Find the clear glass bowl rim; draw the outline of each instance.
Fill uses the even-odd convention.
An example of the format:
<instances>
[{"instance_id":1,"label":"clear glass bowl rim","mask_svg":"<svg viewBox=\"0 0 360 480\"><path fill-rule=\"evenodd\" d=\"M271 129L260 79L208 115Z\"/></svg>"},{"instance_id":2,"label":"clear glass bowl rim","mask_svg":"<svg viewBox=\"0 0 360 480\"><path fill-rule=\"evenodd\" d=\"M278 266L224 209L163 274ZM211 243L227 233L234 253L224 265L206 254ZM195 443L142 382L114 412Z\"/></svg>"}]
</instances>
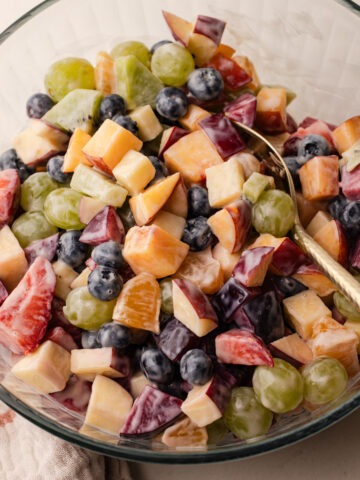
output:
<instances>
[{"instance_id":1,"label":"clear glass bowl rim","mask_svg":"<svg viewBox=\"0 0 360 480\"><path fill-rule=\"evenodd\" d=\"M195 464L219 462L237 460L263 454L290 445L307 438L336 423L356 410L360 404L360 391L335 409L312 421L303 426L298 427L272 438L266 438L259 443L246 443L223 447L219 450L175 452L160 452L152 450L139 449L120 445L115 445L95 440L63 426L31 408L6 389L0 385L0 400L29 421L48 432L80 447L88 449L104 455L134 461L169 464ZM39 13L62 0L45 0L21 16L13 23L0 33L0 45L7 40L13 33ZM351 0L333 0L347 8L360 17L360 5Z\"/></svg>"}]
</instances>

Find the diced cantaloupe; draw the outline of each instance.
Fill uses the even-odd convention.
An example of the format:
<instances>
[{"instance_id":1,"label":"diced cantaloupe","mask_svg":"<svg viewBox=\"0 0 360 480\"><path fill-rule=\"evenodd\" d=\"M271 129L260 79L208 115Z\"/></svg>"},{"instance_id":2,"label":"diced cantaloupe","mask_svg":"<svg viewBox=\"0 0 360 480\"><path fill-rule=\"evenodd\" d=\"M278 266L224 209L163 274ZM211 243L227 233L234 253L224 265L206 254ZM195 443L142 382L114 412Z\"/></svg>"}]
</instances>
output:
<instances>
[{"instance_id":1,"label":"diced cantaloupe","mask_svg":"<svg viewBox=\"0 0 360 480\"><path fill-rule=\"evenodd\" d=\"M111 172L129 150L134 150L139 151L142 146L141 140L132 133L115 122L107 118L88 142L83 149L84 154L91 164L107 172Z\"/></svg>"},{"instance_id":2,"label":"diced cantaloupe","mask_svg":"<svg viewBox=\"0 0 360 480\"><path fill-rule=\"evenodd\" d=\"M152 225L156 225L164 230L179 240L182 238L183 233L186 222L184 218L162 210L155 217L151 223Z\"/></svg>"},{"instance_id":3,"label":"diced cantaloupe","mask_svg":"<svg viewBox=\"0 0 360 480\"><path fill-rule=\"evenodd\" d=\"M338 181L339 164L338 157L334 155L329 156L318 156L313 158L304 164L298 171L300 179L304 198L308 200L319 200L331 198L338 195L339 191L339 179Z\"/></svg>"},{"instance_id":4,"label":"diced cantaloupe","mask_svg":"<svg viewBox=\"0 0 360 480\"><path fill-rule=\"evenodd\" d=\"M316 294L313 290L306 290L283 300L283 304L286 316L299 335L306 340L310 339L313 333L313 327L317 320L327 315L331 315L330 311L320 298Z\"/></svg>"},{"instance_id":5,"label":"diced cantaloupe","mask_svg":"<svg viewBox=\"0 0 360 480\"><path fill-rule=\"evenodd\" d=\"M165 151L164 156L165 162L170 171L182 173L185 182L189 184L194 183L202 183L205 179L205 172L206 168L223 163L223 160L218 153L215 147L203 131L199 130L191 133L183 137Z\"/></svg>"},{"instance_id":6,"label":"diced cantaloupe","mask_svg":"<svg viewBox=\"0 0 360 480\"><path fill-rule=\"evenodd\" d=\"M3 283L8 291L12 291L17 285L25 273L28 267L28 263L26 259L24 251L21 247L17 239L11 230L9 226L5 225L0 231L0 279Z\"/></svg>"},{"instance_id":7,"label":"diced cantaloupe","mask_svg":"<svg viewBox=\"0 0 360 480\"><path fill-rule=\"evenodd\" d=\"M146 104L145 106L141 106L132 111L129 116L137 123L139 137L140 137L142 141L150 141L156 138L161 133L163 129L151 106Z\"/></svg>"},{"instance_id":8,"label":"diced cantaloupe","mask_svg":"<svg viewBox=\"0 0 360 480\"><path fill-rule=\"evenodd\" d=\"M327 315L317 320L313 326L312 340L310 344L314 357L328 356L339 360L344 366L351 377L359 372L359 362L357 353L357 349L359 344L359 339L357 335L352 329L340 324L329 315Z\"/></svg>"},{"instance_id":9,"label":"diced cantaloupe","mask_svg":"<svg viewBox=\"0 0 360 480\"><path fill-rule=\"evenodd\" d=\"M148 157L147 157L141 153L134 150L131 150L126 153L122 159L113 170L113 174L119 184L126 188L131 196L136 195L143 191L146 185L152 180L155 175L155 168Z\"/></svg>"},{"instance_id":10,"label":"diced cantaloupe","mask_svg":"<svg viewBox=\"0 0 360 480\"><path fill-rule=\"evenodd\" d=\"M79 128L76 128L70 139L69 145L65 155L62 170L67 173L74 172L75 168L81 163L87 165L92 165L83 153L82 150L90 139L91 139L91 135L84 131Z\"/></svg>"},{"instance_id":11,"label":"diced cantaloupe","mask_svg":"<svg viewBox=\"0 0 360 480\"><path fill-rule=\"evenodd\" d=\"M27 355L14 365L11 371L16 377L40 391L44 393L51 393L63 390L70 376L70 353L59 345L49 340L43 343L33 352Z\"/></svg>"},{"instance_id":12,"label":"diced cantaloupe","mask_svg":"<svg viewBox=\"0 0 360 480\"><path fill-rule=\"evenodd\" d=\"M123 256L135 273L147 272L153 275L157 278L162 278L174 274L179 268L186 256L189 250L189 245L182 242L155 225L141 227L132 227L128 232L126 236L123 252Z\"/></svg>"},{"instance_id":13,"label":"diced cantaloupe","mask_svg":"<svg viewBox=\"0 0 360 480\"><path fill-rule=\"evenodd\" d=\"M248 75L252 78L252 81L246 84L246 88L256 92L260 86L260 81L254 65L250 59L246 56L235 55L232 58L239 66L245 70Z\"/></svg>"},{"instance_id":14,"label":"diced cantaloupe","mask_svg":"<svg viewBox=\"0 0 360 480\"><path fill-rule=\"evenodd\" d=\"M332 220L327 223L314 235L313 239L318 243L337 261L342 264L346 264L348 257L348 246L346 238L342 227L340 223L336 220Z\"/></svg>"},{"instance_id":15,"label":"diced cantaloupe","mask_svg":"<svg viewBox=\"0 0 360 480\"><path fill-rule=\"evenodd\" d=\"M356 142L360 139L360 116L356 116L347 120L341 124L332 132L332 136L336 147L339 153L341 154L347 150Z\"/></svg>"},{"instance_id":16,"label":"diced cantaloupe","mask_svg":"<svg viewBox=\"0 0 360 480\"><path fill-rule=\"evenodd\" d=\"M332 220L332 219L331 215L327 212L319 210L314 216L308 225L306 229L307 233L312 237L327 224Z\"/></svg>"},{"instance_id":17,"label":"diced cantaloupe","mask_svg":"<svg viewBox=\"0 0 360 480\"><path fill-rule=\"evenodd\" d=\"M210 206L216 208L221 208L230 203L240 199L242 192L244 181L245 181L242 166L237 160L233 158L221 164L210 167L205 170L206 178L206 184L208 192Z\"/></svg>"},{"instance_id":18,"label":"diced cantaloupe","mask_svg":"<svg viewBox=\"0 0 360 480\"><path fill-rule=\"evenodd\" d=\"M174 173L173 175L169 176L157 183L146 189L144 192L132 197L129 202L131 210L134 216L137 225L141 226L149 223L162 208L171 195L180 178L180 173Z\"/></svg>"},{"instance_id":19,"label":"diced cantaloupe","mask_svg":"<svg viewBox=\"0 0 360 480\"><path fill-rule=\"evenodd\" d=\"M198 124L201 120L210 116L210 112L209 112L202 108L194 104L190 104L187 112L183 117L179 119L179 123L185 128L189 130L194 131L200 129Z\"/></svg>"},{"instance_id":20,"label":"diced cantaloupe","mask_svg":"<svg viewBox=\"0 0 360 480\"><path fill-rule=\"evenodd\" d=\"M262 87L257 95L256 123L259 128L268 133L280 133L287 130L287 120L286 107L287 103L286 98L286 91L284 88L276 87Z\"/></svg>"}]
</instances>

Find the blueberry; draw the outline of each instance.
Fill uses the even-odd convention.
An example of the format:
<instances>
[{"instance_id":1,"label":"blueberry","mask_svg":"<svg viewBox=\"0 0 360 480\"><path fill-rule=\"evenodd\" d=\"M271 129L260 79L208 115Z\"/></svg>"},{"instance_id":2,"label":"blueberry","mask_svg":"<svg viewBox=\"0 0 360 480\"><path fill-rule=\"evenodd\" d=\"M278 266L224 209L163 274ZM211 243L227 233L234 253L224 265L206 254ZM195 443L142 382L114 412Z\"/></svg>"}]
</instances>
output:
<instances>
[{"instance_id":1,"label":"blueberry","mask_svg":"<svg viewBox=\"0 0 360 480\"><path fill-rule=\"evenodd\" d=\"M64 161L64 157L59 155L58 155L49 159L49 160L47 164L47 171L50 177L57 182L63 184L67 183L71 180L72 174L63 172L62 169Z\"/></svg>"},{"instance_id":2,"label":"blueberry","mask_svg":"<svg viewBox=\"0 0 360 480\"><path fill-rule=\"evenodd\" d=\"M182 241L186 243L190 246L190 251L200 251L205 249L209 246L213 239L213 235L210 227L207 222L207 218L203 216L198 216L198 217L187 220L182 237Z\"/></svg>"},{"instance_id":3,"label":"blueberry","mask_svg":"<svg viewBox=\"0 0 360 480\"><path fill-rule=\"evenodd\" d=\"M298 171L301 166L298 161L298 157L292 156L288 157L284 157L284 160L291 174L295 187L299 187L300 185L300 181L298 173Z\"/></svg>"},{"instance_id":4,"label":"blueberry","mask_svg":"<svg viewBox=\"0 0 360 480\"><path fill-rule=\"evenodd\" d=\"M305 163L312 158L318 156L324 156L329 155L330 151L330 145L324 137L320 135L310 134L312 135L308 135L301 140L298 145L298 162L301 164Z\"/></svg>"},{"instance_id":5,"label":"blueberry","mask_svg":"<svg viewBox=\"0 0 360 480\"><path fill-rule=\"evenodd\" d=\"M98 332L97 330L93 330L91 331L83 331L81 335L81 344L84 349L88 349L99 348L101 347L100 343L97 340L97 336Z\"/></svg>"},{"instance_id":6,"label":"blueberry","mask_svg":"<svg viewBox=\"0 0 360 480\"><path fill-rule=\"evenodd\" d=\"M342 225L347 232L352 236L357 236L360 231L360 201L351 201L346 204L342 210L339 215L339 220Z\"/></svg>"},{"instance_id":7,"label":"blueberry","mask_svg":"<svg viewBox=\"0 0 360 480\"><path fill-rule=\"evenodd\" d=\"M111 323L106 323L101 326L97 333L97 342L103 347L112 347L118 349L122 349L126 347L130 344L130 332L128 328L115 322L109 322Z\"/></svg>"},{"instance_id":8,"label":"blueberry","mask_svg":"<svg viewBox=\"0 0 360 480\"><path fill-rule=\"evenodd\" d=\"M295 279L291 277L273 276L272 281L273 285L279 299L282 300L285 298L295 295L307 289L307 287L300 282Z\"/></svg>"},{"instance_id":9,"label":"blueberry","mask_svg":"<svg viewBox=\"0 0 360 480\"><path fill-rule=\"evenodd\" d=\"M212 210L209 203L208 194L207 189L204 188L198 185L196 185L188 189L188 209L189 207L188 216L189 218L193 218L199 216L208 217L212 214Z\"/></svg>"},{"instance_id":10,"label":"blueberry","mask_svg":"<svg viewBox=\"0 0 360 480\"><path fill-rule=\"evenodd\" d=\"M10 149L0 154L0 171L7 169L14 169L18 170L21 182L24 182L29 176L35 172L35 167L29 167L22 162L14 149Z\"/></svg>"},{"instance_id":11,"label":"blueberry","mask_svg":"<svg viewBox=\"0 0 360 480\"><path fill-rule=\"evenodd\" d=\"M182 379L188 382L193 385L203 385L210 380L213 370L213 366L212 361L208 355L204 351L200 349L192 349L187 352L181 359L180 364L180 372Z\"/></svg>"},{"instance_id":12,"label":"blueberry","mask_svg":"<svg viewBox=\"0 0 360 480\"><path fill-rule=\"evenodd\" d=\"M107 267L101 266L97 266L90 274L88 278L88 289L91 295L100 300L105 301L109 301L113 300L118 297L121 291L123 286L123 282L121 277L114 269Z\"/></svg>"},{"instance_id":13,"label":"blueberry","mask_svg":"<svg viewBox=\"0 0 360 480\"><path fill-rule=\"evenodd\" d=\"M186 114L188 107L188 99L184 91L178 88L172 87L166 87L160 91L156 98L156 109L158 113L167 119L174 121L182 117Z\"/></svg>"},{"instance_id":14,"label":"blueberry","mask_svg":"<svg viewBox=\"0 0 360 480\"><path fill-rule=\"evenodd\" d=\"M174 367L172 363L161 351L156 348L149 348L144 350L141 356L140 361L140 365L141 369L146 377L152 382L163 384L170 384L174 376Z\"/></svg>"},{"instance_id":15,"label":"blueberry","mask_svg":"<svg viewBox=\"0 0 360 480\"><path fill-rule=\"evenodd\" d=\"M26 104L27 115L31 118L41 119L54 105L53 100L46 94L40 93L36 93L29 98Z\"/></svg>"},{"instance_id":16,"label":"blueberry","mask_svg":"<svg viewBox=\"0 0 360 480\"><path fill-rule=\"evenodd\" d=\"M151 155L148 157L155 169L155 175L151 182L150 181L149 186L153 185L153 184L169 175L168 169L167 168L164 162L159 159L158 157Z\"/></svg>"},{"instance_id":17,"label":"blueberry","mask_svg":"<svg viewBox=\"0 0 360 480\"><path fill-rule=\"evenodd\" d=\"M94 248L92 252L92 258L97 265L105 266L111 268L118 270L124 266L124 261L122 255L122 249L120 243L110 240L99 245Z\"/></svg>"},{"instance_id":18,"label":"blueberry","mask_svg":"<svg viewBox=\"0 0 360 480\"><path fill-rule=\"evenodd\" d=\"M187 86L191 94L196 98L203 101L208 101L213 99L217 97L223 91L224 87L224 83L221 75L216 69L208 67L210 68L199 68L193 71L188 77Z\"/></svg>"},{"instance_id":19,"label":"blueberry","mask_svg":"<svg viewBox=\"0 0 360 480\"><path fill-rule=\"evenodd\" d=\"M86 260L88 253L88 245L84 243L79 240L82 232L77 230L70 230L62 234L58 243L57 252L58 258L69 265L73 268L77 268Z\"/></svg>"},{"instance_id":20,"label":"blueberry","mask_svg":"<svg viewBox=\"0 0 360 480\"><path fill-rule=\"evenodd\" d=\"M110 94L112 95L105 96L102 100L99 109L99 118L101 123L108 119L113 119L117 115L125 115L126 111L126 104L124 98L117 94Z\"/></svg>"},{"instance_id":21,"label":"blueberry","mask_svg":"<svg viewBox=\"0 0 360 480\"><path fill-rule=\"evenodd\" d=\"M347 198L342 195L340 195L330 200L328 208L333 218L339 220L343 211L344 211L345 207L349 202Z\"/></svg>"},{"instance_id":22,"label":"blueberry","mask_svg":"<svg viewBox=\"0 0 360 480\"><path fill-rule=\"evenodd\" d=\"M113 117L113 121L115 122L135 135L137 135L138 131L138 127L136 121L132 120L130 116L120 114Z\"/></svg>"},{"instance_id":23,"label":"blueberry","mask_svg":"<svg viewBox=\"0 0 360 480\"><path fill-rule=\"evenodd\" d=\"M174 43L172 41L168 40L162 40L157 42L150 48L150 53L152 54L160 47L166 44Z\"/></svg>"}]
</instances>

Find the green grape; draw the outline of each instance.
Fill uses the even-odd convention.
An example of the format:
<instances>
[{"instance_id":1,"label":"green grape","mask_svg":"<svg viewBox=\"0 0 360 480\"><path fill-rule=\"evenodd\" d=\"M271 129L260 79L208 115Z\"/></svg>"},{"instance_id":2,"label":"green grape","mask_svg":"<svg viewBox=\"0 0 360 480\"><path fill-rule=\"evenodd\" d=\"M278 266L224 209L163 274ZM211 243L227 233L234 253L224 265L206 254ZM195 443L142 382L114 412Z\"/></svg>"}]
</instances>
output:
<instances>
[{"instance_id":1,"label":"green grape","mask_svg":"<svg viewBox=\"0 0 360 480\"><path fill-rule=\"evenodd\" d=\"M269 233L277 237L283 237L293 227L295 219L295 209L291 198L289 195L282 191L274 189L263 192L254 206L252 222L254 227L258 233Z\"/></svg>"},{"instance_id":2,"label":"green grape","mask_svg":"<svg viewBox=\"0 0 360 480\"><path fill-rule=\"evenodd\" d=\"M83 196L81 194L70 188L60 188L51 192L47 197L44 204L44 211L47 218L53 225L66 230L75 229L80 230L86 226L80 221L79 214L79 207L80 201Z\"/></svg>"},{"instance_id":3,"label":"green grape","mask_svg":"<svg viewBox=\"0 0 360 480\"><path fill-rule=\"evenodd\" d=\"M151 54L149 50L146 45L141 42L137 41L126 41L118 44L113 48L111 52L111 56L115 59L118 57L123 56L133 55L148 68L150 67L150 62Z\"/></svg>"},{"instance_id":4,"label":"green grape","mask_svg":"<svg viewBox=\"0 0 360 480\"><path fill-rule=\"evenodd\" d=\"M58 102L70 92L76 89L88 89L92 90L96 89L94 68L87 60L79 58L64 58L51 65L45 76L45 86L48 93L55 102Z\"/></svg>"},{"instance_id":5,"label":"green grape","mask_svg":"<svg viewBox=\"0 0 360 480\"><path fill-rule=\"evenodd\" d=\"M189 75L195 68L195 63L193 57L187 49L180 45L174 43L170 43L157 48L152 57L151 64L151 69L154 75L158 77L164 84L176 87L179 87L185 84Z\"/></svg>"},{"instance_id":6,"label":"green grape","mask_svg":"<svg viewBox=\"0 0 360 480\"><path fill-rule=\"evenodd\" d=\"M353 303L348 300L343 294L339 292L334 292L333 299L335 306L341 315L342 315L347 319L353 321L360 322L360 312ZM359 280L359 276L355 276L356 279Z\"/></svg>"},{"instance_id":7,"label":"green grape","mask_svg":"<svg viewBox=\"0 0 360 480\"><path fill-rule=\"evenodd\" d=\"M114 308L116 303L116 299L111 301L102 301L94 297L89 293L88 289L85 285L84 287L79 287L71 291L66 298L66 304L64 308L64 314L71 324L86 330L96 330L101 327L104 323L111 322Z\"/></svg>"},{"instance_id":8,"label":"green grape","mask_svg":"<svg viewBox=\"0 0 360 480\"><path fill-rule=\"evenodd\" d=\"M253 388L247 387L240 387L232 389L231 397L224 414L224 421L226 425L234 435L243 440L250 439L261 435L265 435L271 427L273 418L273 413L262 405L256 398Z\"/></svg>"},{"instance_id":9,"label":"green grape","mask_svg":"<svg viewBox=\"0 0 360 480\"><path fill-rule=\"evenodd\" d=\"M303 367L302 374L304 382L304 398L309 402L316 405L324 404L333 400L340 396L345 389L347 384L348 376L344 367L336 358L319 358Z\"/></svg>"},{"instance_id":10,"label":"green grape","mask_svg":"<svg viewBox=\"0 0 360 480\"><path fill-rule=\"evenodd\" d=\"M223 418L221 418L206 426L207 431L208 435L208 445L217 445L229 432L229 430L225 424Z\"/></svg>"},{"instance_id":11,"label":"green grape","mask_svg":"<svg viewBox=\"0 0 360 480\"><path fill-rule=\"evenodd\" d=\"M166 278L160 281L161 303L161 310L165 313L170 315L173 314L173 307L172 286L172 281L170 278Z\"/></svg>"},{"instance_id":12,"label":"green grape","mask_svg":"<svg viewBox=\"0 0 360 480\"><path fill-rule=\"evenodd\" d=\"M32 212L27 212L18 217L13 223L11 228L14 234L23 248L27 247L31 242L45 238L57 233L58 229L53 225L49 223L42 211L30 211Z\"/></svg>"},{"instance_id":13,"label":"green grape","mask_svg":"<svg viewBox=\"0 0 360 480\"><path fill-rule=\"evenodd\" d=\"M253 377L253 386L257 399L268 409L276 413L284 413L294 409L303 401L303 380L301 375L298 370L286 361L279 359L274 359L274 367L258 366L255 371Z\"/></svg>"},{"instance_id":14,"label":"green grape","mask_svg":"<svg viewBox=\"0 0 360 480\"><path fill-rule=\"evenodd\" d=\"M55 189L59 188L59 184L53 180L51 178L46 172L39 172L33 174L25 180L21 187L21 207L26 211L39 211L43 210L45 200L48 194Z\"/></svg>"}]
</instances>

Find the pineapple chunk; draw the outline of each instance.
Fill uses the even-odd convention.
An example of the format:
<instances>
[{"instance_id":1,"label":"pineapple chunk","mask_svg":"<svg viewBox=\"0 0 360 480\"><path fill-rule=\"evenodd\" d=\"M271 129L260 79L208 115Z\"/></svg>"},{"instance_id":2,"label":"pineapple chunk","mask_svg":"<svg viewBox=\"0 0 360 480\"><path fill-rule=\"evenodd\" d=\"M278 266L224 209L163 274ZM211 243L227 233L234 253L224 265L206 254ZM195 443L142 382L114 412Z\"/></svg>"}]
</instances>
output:
<instances>
[{"instance_id":1,"label":"pineapple chunk","mask_svg":"<svg viewBox=\"0 0 360 480\"><path fill-rule=\"evenodd\" d=\"M190 104L187 111L186 115L179 119L179 123L185 128L189 130L194 131L199 129L199 122L203 119L209 117L211 114L207 111L196 105Z\"/></svg>"},{"instance_id":2,"label":"pineapple chunk","mask_svg":"<svg viewBox=\"0 0 360 480\"><path fill-rule=\"evenodd\" d=\"M209 199L210 205L215 208L221 208L228 204L237 200L241 197L243 186L245 180L241 164L235 159L230 158L227 162L207 168L205 171L206 177L206 185L208 189Z\"/></svg>"},{"instance_id":3,"label":"pineapple chunk","mask_svg":"<svg viewBox=\"0 0 360 480\"><path fill-rule=\"evenodd\" d=\"M304 164L298 171L302 188L302 192L305 199L310 200L320 200L334 197L338 195L339 191L339 183L338 176L339 164L338 157L334 155L330 156L318 156L313 158Z\"/></svg>"},{"instance_id":4,"label":"pineapple chunk","mask_svg":"<svg viewBox=\"0 0 360 480\"><path fill-rule=\"evenodd\" d=\"M156 225L164 230L168 233L173 236L179 240L181 240L186 222L184 218L162 210L159 212L151 223L152 225Z\"/></svg>"},{"instance_id":5,"label":"pineapple chunk","mask_svg":"<svg viewBox=\"0 0 360 480\"><path fill-rule=\"evenodd\" d=\"M102 375L111 378L120 378L125 377L128 370L128 366L121 356L117 356L115 350L111 347L102 347L104 348L82 349L76 349L71 351L71 364L70 368L72 373L88 381L93 381L97 375Z\"/></svg>"},{"instance_id":6,"label":"pineapple chunk","mask_svg":"<svg viewBox=\"0 0 360 480\"><path fill-rule=\"evenodd\" d=\"M113 380L98 374L94 381L85 419L85 425L89 425L109 432L118 435L125 421L127 416L131 409L133 402L131 395L120 385Z\"/></svg>"},{"instance_id":7,"label":"pineapple chunk","mask_svg":"<svg viewBox=\"0 0 360 480\"><path fill-rule=\"evenodd\" d=\"M0 279L3 283L8 291L13 290L17 285L25 273L28 267L28 263L26 259L24 251L21 247L17 239L11 230L9 226L5 225L0 231Z\"/></svg>"},{"instance_id":8,"label":"pineapple chunk","mask_svg":"<svg viewBox=\"0 0 360 480\"><path fill-rule=\"evenodd\" d=\"M29 385L44 393L51 393L63 390L70 376L70 353L62 347L49 340L42 344L33 352L22 358L19 362L15 364L11 371L15 376Z\"/></svg>"},{"instance_id":9,"label":"pineapple chunk","mask_svg":"<svg viewBox=\"0 0 360 480\"><path fill-rule=\"evenodd\" d=\"M149 105L145 105L137 108L130 113L130 116L137 124L139 136L143 142L154 140L163 130L161 124L157 118L151 106Z\"/></svg>"},{"instance_id":10,"label":"pineapple chunk","mask_svg":"<svg viewBox=\"0 0 360 480\"><path fill-rule=\"evenodd\" d=\"M131 198L129 202L131 210L134 216L137 225L141 226L149 223L162 208L170 197L180 179L180 173L176 173L172 175L146 189L145 191Z\"/></svg>"},{"instance_id":11,"label":"pineapple chunk","mask_svg":"<svg viewBox=\"0 0 360 480\"><path fill-rule=\"evenodd\" d=\"M286 316L299 335L306 340L310 339L313 333L314 324L322 317L327 315L331 315L330 311L323 302L316 294L313 290L306 290L283 300L283 304Z\"/></svg>"},{"instance_id":12,"label":"pineapple chunk","mask_svg":"<svg viewBox=\"0 0 360 480\"><path fill-rule=\"evenodd\" d=\"M347 120L338 126L332 133L332 135L336 148L341 155L354 145L360 138L360 116L356 116Z\"/></svg>"},{"instance_id":13,"label":"pineapple chunk","mask_svg":"<svg viewBox=\"0 0 360 480\"><path fill-rule=\"evenodd\" d=\"M135 273L147 272L153 275L157 278L162 278L174 274L178 269L184 260L189 250L189 245L182 242L155 225L141 227L132 227L128 232L125 239L125 243L123 251L123 256Z\"/></svg>"},{"instance_id":14,"label":"pineapple chunk","mask_svg":"<svg viewBox=\"0 0 360 480\"><path fill-rule=\"evenodd\" d=\"M142 142L133 134L128 130L119 125L115 122L109 119L106 119L82 150L87 159L95 166L104 171L111 174L111 172L129 150L134 150L139 151L142 146Z\"/></svg>"},{"instance_id":15,"label":"pineapple chunk","mask_svg":"<svg viewBox=\"0 0 360 480\"><path fill-rule=\"evenodd\" d=\"M91 164L83 153L82 150L91 138L89 134L79 128L76 128L72 136L71 136L68 148L64 157L64 161L62 169L65 172L74 172L75 168L81 163L89 166Z\"/></svg>"},{"instance_id":16,"label":"pineapple chunk","mask_svg":"<svg viewBox=\"0 0 360 480\"><path fill-rule=\"evenodd\" d=\"M189 184L194 183L202 183L205 179L205 170L214 165L222 164L223 160L212 143L207 136L202 130L197 130L181 138L164 152L164 156L165 162L170 171L182 173L185 182Z\"/></svg>"},{"instance_id":17,"label":"pineapple chunk","mask_svg":"<svg viewBox=\"0 0 360 480\"><path fill-rule=\"evenodd\" d=\"M314 324L311 345L312 352L315 358L323 356L327 356L338 359L344 366L351 377L359 372L359 362L357 352L357 348L359 344L359 339L357 335L352 329L342 325L336 321L329 315L321 318Z\"/></svg>"},{"instance_id":18,"label":"pineapple chunk","mask_svg":"<svg viewBox=\"0 0 360 480\"><path fill-rule=\"evenodd\" d=\"M327 212L326 212L319 210L314 216L308 225L306 229L307 233L312 237L319 231L327 224L332 220L332 219L331 215Z\"/></svg>"},{"instance_id":19,"label":"pineapple chunk","mask_svg":"<svg viewBox=\"0 0 360 480\"><path fill-rule=\"evenodd\" d=\"M61 260L58 260L52 264L53 269L56 276L55 296L59 297L65 301L67 297L71 290L71 285L76 278L78 277L78 273L69 265Z\"/></svg>"},{"instance_id":20,"label":"pineapple chunk","mask_svg":"<svg viewBox=\"0 0 360 480\"><path fill-rule=\"evenodd\" d=\"M128 191L131 196L139 194L154 177L155 175L155 168L149 159L141 153L133 150L126 153L118 165L113 170L113 174L119 184L128 190Z\"/></svg>"}]
</instances>

